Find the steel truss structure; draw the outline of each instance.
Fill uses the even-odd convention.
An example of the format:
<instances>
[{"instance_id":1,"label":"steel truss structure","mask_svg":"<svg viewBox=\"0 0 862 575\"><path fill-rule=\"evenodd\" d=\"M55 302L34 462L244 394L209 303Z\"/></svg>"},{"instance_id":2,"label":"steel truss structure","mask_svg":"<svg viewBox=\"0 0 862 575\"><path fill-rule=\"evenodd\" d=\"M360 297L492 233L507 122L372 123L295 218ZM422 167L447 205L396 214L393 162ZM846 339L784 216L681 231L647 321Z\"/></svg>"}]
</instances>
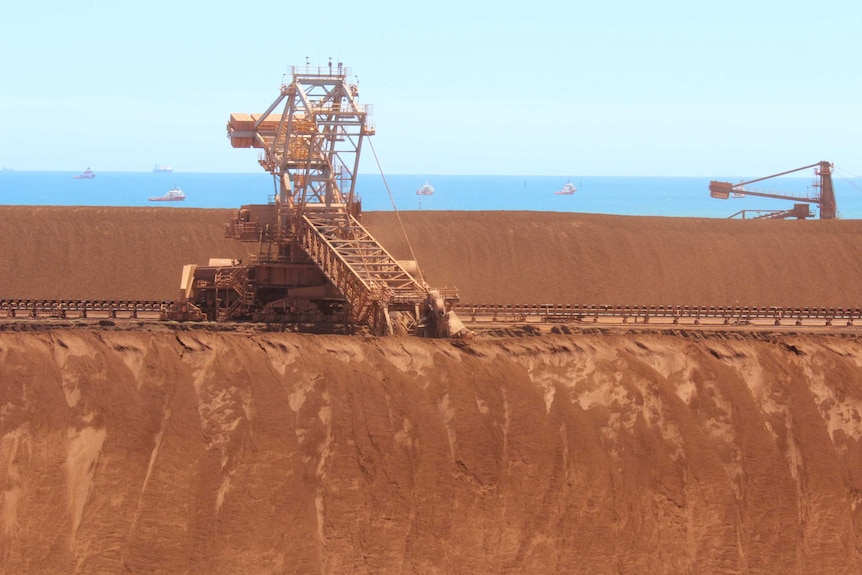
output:
<instances>
[{"instance_id":1,"label":"steel truss structure","mask_svg":"<svg viewBox=\"0 0 862 575\"><path fill-rule=\"evenodd\" d=\"M291 83L282 85L275 101L261 114L231 114L227 129L232 147L260 149L259 164L274 177L277 191L269 205L244 205L226 228L226 237L259 244L258 255L246 262L196 268L188 271L183 296L211 319L295 322L315 315L318 321L364 326L379 335L401 331L435 337L448 336L447 307L458 300L456 290L434 290L408 272L403 263L394 259L360 223L361 203L355 186L363 140L375 132L370 116L370 107L358 104L358 85L349 81L351 69L330 63L324 67L292 67Z\"/></svg>"}]
</instances>

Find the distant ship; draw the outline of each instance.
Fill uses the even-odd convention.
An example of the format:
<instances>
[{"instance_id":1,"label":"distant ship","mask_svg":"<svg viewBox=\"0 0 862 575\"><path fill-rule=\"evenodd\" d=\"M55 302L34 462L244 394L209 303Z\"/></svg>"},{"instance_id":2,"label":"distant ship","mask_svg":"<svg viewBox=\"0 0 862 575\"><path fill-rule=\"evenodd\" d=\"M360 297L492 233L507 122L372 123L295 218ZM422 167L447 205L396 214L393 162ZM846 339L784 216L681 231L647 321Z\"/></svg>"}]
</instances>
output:
<instances>
[{"instance_id":1,"label":"distant ship","mask_svg":"<svg viewBox=\"0 0 862 575\"><path fill-rule=\"evenodd\" d=\"M416 194L422 196L429 196L434 194L434 187L430 183L426 182L423 186L416 191Z\"/></svg>"},{"instance_id":2,"label":"distant ship","mask_svg":"<svg viewBox=\"0 0 862 575\"><path fill-rule=\"evenodd\" d=\"M576 187L571 182L567 182L562 189L554 192L555 195L573 195L576 191Z\"/></svg>"},{"instance_id":3,"label":"distant ship","mask_svg":"<svg viewBox=\"0 0 862 575\"><path fill-rule=\"evenodd\" d=\"M170 190L163 196L151 197L147 200L152 201L183 201L186 197L183 191L179 187L175 187Z\"/></svg>"},{"instance_id":4,"label":"distant ship","mask_svg":"<svg viewBox=\"0 0 862 575\"><path fill-rule=\"evenodd\" d=\"M74 179L92 179L96 177L96 175L94 171L93 171L88 167L85 171L78 175L73 176Z\"/></svg>"},{"instance_id":5,"label":"distant ship","mask_svg":"<svg viewBox=\"0 0 862 575\"><path fill-rule=\"evenodd\" d=\"M154 174L155 173L162 173L166 172L168 173L173 172L173 168L170 166L166 165L156 164L153 169Z\"/></svg>"}]
</instances>

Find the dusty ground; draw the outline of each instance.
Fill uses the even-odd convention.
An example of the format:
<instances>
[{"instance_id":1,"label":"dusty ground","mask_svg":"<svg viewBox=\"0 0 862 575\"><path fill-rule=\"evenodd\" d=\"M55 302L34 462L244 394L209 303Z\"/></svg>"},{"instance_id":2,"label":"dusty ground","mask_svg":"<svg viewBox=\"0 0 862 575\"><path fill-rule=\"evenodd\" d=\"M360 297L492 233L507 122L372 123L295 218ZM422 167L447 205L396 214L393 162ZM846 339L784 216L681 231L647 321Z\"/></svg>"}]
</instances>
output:
<instances>
[{"instance_id":1,"label":"dusty ground","mask_svg":"<svg viewBox=\"0 0 862 575\"><path fill-rule=\"evenodd\" d=\"M742 337L738 334L587 334L474 340L468 344L416 339L193 332L64 331L0 334L0 573L631 573L858 573L862 530L862 347L856 337L806 335Z\"/></svg>"},{"instance_id":2,"label":"dusty ground","mask_svg":"<svg viewBox=\"0 0 862 575\"><path fill-rule=\"evenodd\" d=\"M765 221L635 217L533 212L449 212L415 211L401 213L414 253L429 283L437 287L456 286L464 303L543 303L687 305L857 306L862 297L862 221ZM167 299L177 297L182 266L187 263L205 264L210 257L242 257L257 246L224 239L224 223L233 213L229 210L72 207L68 208L0 206L0 297ZM395 214L389 212L364 213L363 222L380 242L398 259L413 259Z\"/></svg>"},{"instance_id":3,"label":"dusty ground","mask_svg":"<svg viewBox=\"0 0 862 575\"><path fill-rule=\"evenodd\" d=\"M203 573L393 574L398 573L748 573L855 573L862 570L862 348L854 328L835 333L699 330L601 329L528 337L508 329L467 342L191 329L129 329L129 323L101 328L68 321L34 330L0 329L0 574ZM415 212L402 214L416 254L432 285L458 285L464 300L539 303L576 302L858 306L862 295L862 222L745 222L552 214ZM0 211L0 297L107 297L153 299L174 297L181 266L215 256L242 257L245 249L221 237L228 211L139 209L2 207ZM399 258L410 255L392 213L365 214L367 227Z\"/></svg>"}]
</instances>

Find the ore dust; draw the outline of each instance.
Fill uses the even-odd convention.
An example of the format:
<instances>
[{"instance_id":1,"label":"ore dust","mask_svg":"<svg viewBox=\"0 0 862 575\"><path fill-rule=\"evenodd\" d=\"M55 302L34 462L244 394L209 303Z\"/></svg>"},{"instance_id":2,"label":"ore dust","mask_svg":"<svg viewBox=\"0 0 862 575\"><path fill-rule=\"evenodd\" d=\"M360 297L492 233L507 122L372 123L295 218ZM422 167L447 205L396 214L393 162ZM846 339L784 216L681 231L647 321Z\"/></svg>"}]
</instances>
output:
<instances>
[{"instance_id":1,"label":"ore dust","mask_svg":"<svg viewBox=\"0 0 862 575\"><path fill-rule=\"evenodd\" d=\"M471 573L852 573L862 571L862 348L855 328L761 330L548 328L529 336L515 329L479 334L470 342L142 326L103 328L71 322L32 330L7 322L0 331L0 574L113 573ZM422 212L401 213L410 240L403 239L393 213L371 212L362 217L370 232L399 260L414 252L429 284L459 289L462 302L706 305L856 306L862 299L862 221L759 222L516 212ZM251 247L223 239L228 210L0 206L0 297L157 299L177 297L181 265L221 257L245 257Z\"/></svg>"}]
</instances>

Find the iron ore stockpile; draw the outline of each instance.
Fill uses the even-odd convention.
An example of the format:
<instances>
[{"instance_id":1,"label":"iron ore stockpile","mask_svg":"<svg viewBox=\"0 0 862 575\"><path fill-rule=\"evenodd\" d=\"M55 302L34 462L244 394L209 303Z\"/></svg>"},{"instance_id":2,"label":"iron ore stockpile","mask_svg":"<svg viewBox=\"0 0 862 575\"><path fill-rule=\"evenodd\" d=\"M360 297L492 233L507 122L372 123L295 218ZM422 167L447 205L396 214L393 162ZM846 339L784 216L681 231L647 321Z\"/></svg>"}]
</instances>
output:
<instances>
[{"instance_id":1,"label":"iron ore stockpile","mask_svg":"<svg viewBox=\"0 0 862 575\"><path fill-rule=\"evenodd\" d=\"M360 141L374 133L347 68L299 69L264 114L231 114L228 128L232 146L260 148L261 166L273 175L278 192L274 202L231 210L0 206L0 574L201 573L401 574L592 573L856 573L862 571L862 352L858 311L862 296L862 222L833 219L716 220L524 212L362 212L353 191ZM718 181L713 193L743 193Z\"/></svg>"},{"instance_id":2,"label":"iron ore stockpile","mask_svg":"<svg viewBox=\"0 0 862 575\"><path fill-rule=\"evenodd\" d=\"M0 335L0 406L2 417L0 564L7 573L203 572L370 573L441 573L551 572L658 573L847 573L859 569L859 493L862 488L862 351L855 326L799 328L791 322L769 328L597 327L589 321L540 326L541 337L513 337L517 323L466 341L213 331L213 323L117 322L103 327L67 317L36 329L27 320L7 321ZM862 223L854 221L752 221L622 217L548 213L439 213L426 211L401 214L428 281L458 287L463 302L655 302L848 307L862 298L862 271L854 254L862 250ZM12 297L173 299L182 265L216 256L243 258L246 245L223 238L226 211L140 208L0 207L3 270L0 292ZM406 254L393 213L366 213L363 223L396 257ZM189 246L185 253L164 249L165 244Z\"/></svg>"}]
</instances>

